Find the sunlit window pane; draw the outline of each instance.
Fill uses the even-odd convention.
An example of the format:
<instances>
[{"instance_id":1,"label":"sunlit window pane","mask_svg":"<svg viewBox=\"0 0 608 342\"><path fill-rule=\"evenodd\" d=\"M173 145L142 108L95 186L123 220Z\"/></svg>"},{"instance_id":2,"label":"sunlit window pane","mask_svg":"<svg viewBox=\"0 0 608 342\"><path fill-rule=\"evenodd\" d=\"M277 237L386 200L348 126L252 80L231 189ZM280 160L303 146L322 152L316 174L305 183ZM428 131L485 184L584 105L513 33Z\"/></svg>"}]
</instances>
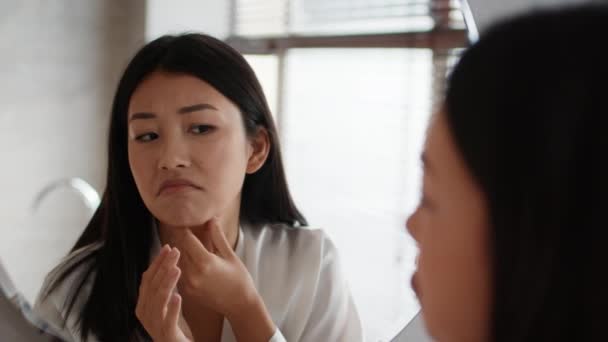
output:
<instances>
[{"instance_id":1,"label":"sunlit window pane","mask_svg":"<svg viewBox=\"0 0 608 342\"><path fill-rule=\"evenodd\" d=\"M343 267L350 283L364 323L368 338L375 341L394 329L402 327L420 307L408 285L414 265L415 246L405 232L405 220L416 204L420 186L419 155L431 104L432 55L429 50L397 49L295 49L289 51L286 62L285 105L282 130L288 178L296 200L313 226L323 227L330 235L340 250Z\"/></svg>"}]
</instances>

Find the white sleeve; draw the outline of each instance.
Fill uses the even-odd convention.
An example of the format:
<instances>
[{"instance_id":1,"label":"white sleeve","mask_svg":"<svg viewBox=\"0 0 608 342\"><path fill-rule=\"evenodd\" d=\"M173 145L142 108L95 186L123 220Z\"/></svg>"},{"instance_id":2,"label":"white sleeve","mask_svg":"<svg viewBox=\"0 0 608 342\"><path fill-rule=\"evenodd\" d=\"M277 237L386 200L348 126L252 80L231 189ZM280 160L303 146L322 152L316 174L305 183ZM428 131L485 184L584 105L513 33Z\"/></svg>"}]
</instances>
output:
<instances>
[{"instance_id":1,"label":"white sleeve","mask_svg":"<svg viewBox=\"0 0 608 342\"><path fill-rule=\"evenodd\" d=\"M75 341L69 330L64 323L64 318L60 310L54 301L57 298L54 298L52 293L43 300L41 300L40 293L37 299L34 306L33 311L49 325L55 333L56 332L64 341Z\"/></svg>"},{"instance_id":2,"label":"white sleeve","mask_svg":"<svg viewBox=\"0 0 608 342\"><path fill-rule=\"evenodd\" d=\"M92 274L84 283L74 303L72 310L66 321L66 312L64 306L66 300L70 295L73 290L73 284L82 280L81 278L85 265L81 265L60 282L57 287L47 295L42 294L47 290L49 283L64 269L61 267L67 267L80 260L88 254L92 250L101 246L97 244L84 247L64 259L61 264L47 275L42 286L41 291L37 296L33 310L39 317L47 322L53 330L57 331L65 341L81 341L78 322L81 311L90 292L92 285L91 279ZM87 341L94 342L98 340L93 336L90 336Z\"/></svg>"},{"instance_id":3,"label":"white sleeve","mask_svg":"<svg viewBox=\"0 0 608 342\"><path fill-rule=\"evenodd\" d=\"M313 342L322 341L331 341L358 342L364 340L362 325L347 283L341 272L337 251L330 239L324 236L323 241L321 267L313 299L313 306L307 321L301 340Z\"/></svg>"}]
</instances>

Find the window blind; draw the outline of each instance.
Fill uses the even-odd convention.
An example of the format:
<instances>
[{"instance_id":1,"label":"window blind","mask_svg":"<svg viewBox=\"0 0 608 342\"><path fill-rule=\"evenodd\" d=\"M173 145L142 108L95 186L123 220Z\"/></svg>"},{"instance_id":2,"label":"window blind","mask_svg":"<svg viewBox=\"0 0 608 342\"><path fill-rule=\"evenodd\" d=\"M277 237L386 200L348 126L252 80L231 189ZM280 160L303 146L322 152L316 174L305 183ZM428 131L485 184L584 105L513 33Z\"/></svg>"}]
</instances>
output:
<instances>
[{"instance_id":1,"label":"window blind","mask_svg":"<svg viewBox=\"0 0 608 342\"><path fill-rule=\"evenodd\" d=\"M233 0L232 14L233 18L233 35L243 37L282 37L294 35L344 35L427 31L439 27L464 28L464 23L460 9L460 3L456 0Z\"/></svg>"}]
</instances>

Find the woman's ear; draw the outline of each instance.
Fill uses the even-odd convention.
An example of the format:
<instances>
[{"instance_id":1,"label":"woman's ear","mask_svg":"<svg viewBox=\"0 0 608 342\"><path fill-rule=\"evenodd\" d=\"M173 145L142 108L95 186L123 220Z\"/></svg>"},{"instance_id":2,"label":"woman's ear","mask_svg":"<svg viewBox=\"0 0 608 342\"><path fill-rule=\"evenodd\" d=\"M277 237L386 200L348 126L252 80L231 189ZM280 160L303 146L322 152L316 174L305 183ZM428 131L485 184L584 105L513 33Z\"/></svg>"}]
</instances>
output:
<instances>
[{"instance_id":1,"label":"woman's ear","mask_svg":"<svg viewBox=\"0 0 608 342\"><path fill-rule=\"evenodd\" d=\"M248 162L246 171L248 174L252 174L258 171L264 164L268 156L271 147L269 135L267 130L263 127L259 127L254 137L250 138L250 142L251 152Z\"/></svg>"}]
</instances>

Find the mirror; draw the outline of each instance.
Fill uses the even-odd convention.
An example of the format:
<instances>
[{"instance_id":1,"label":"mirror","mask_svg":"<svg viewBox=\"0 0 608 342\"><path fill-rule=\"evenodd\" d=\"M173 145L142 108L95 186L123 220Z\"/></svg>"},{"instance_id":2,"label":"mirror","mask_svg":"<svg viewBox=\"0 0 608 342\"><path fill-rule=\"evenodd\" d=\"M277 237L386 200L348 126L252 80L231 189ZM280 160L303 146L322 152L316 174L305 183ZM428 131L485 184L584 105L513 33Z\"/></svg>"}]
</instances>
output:
<instances>
[{"instance_id":1,"label":"mirror","mask_svg":"<svg viewBox=\"0 0 608 342\"><path fill-rule=\"evenodd\" d=\"M129 60L139 48L161 34L191 30L208 32L224 40L244 55L259 79L278 128L286 176L294 201L312 227L322 227L341 257L340 265L368 340L385 341L400 335L401 340L420 341L424 337L417 300L408 283L414 270L415 244L405 232L405 220L418 203L420 186L419 156L429 116L440 102L446 76L462 50L488 22L507 9L499 4L469 0L463 6L452 0L446 12L423 15L406 1L394 12L386 6L368 4L365 10L348 7L348 2L335 1L343 6L329 12L320 2L292 1L295 14L286 27L282 2L259 2L258 7L226 6L197 1L177 1L170 9L161 1L112 1L77 3L64 1L49 3L14 2L1 4L0 41L8 47L3 55L0 101L1 152L6 164L1 181L4 224L0 229L0 257L18 288L32 304L47 272L65 256L85 227L106 185L108 124L115 88ZM432 36L428 28L443 24L445 36ZM363 15L373 10L377 19ZM54 187L58 181L66 187ZM86 189L75 193L71 188Z\"/></svg>"}]
</instances>

